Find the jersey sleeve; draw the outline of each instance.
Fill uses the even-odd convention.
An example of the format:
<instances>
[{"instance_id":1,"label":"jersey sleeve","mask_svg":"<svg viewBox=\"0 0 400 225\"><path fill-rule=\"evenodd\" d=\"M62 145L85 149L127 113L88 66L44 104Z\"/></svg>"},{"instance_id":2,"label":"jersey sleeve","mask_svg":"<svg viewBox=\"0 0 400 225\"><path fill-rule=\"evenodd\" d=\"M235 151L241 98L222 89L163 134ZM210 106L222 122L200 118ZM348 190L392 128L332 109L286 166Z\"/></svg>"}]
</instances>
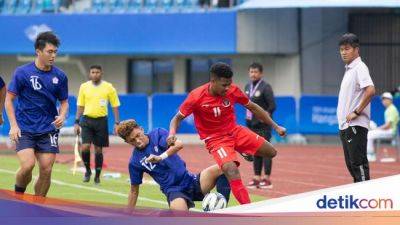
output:
<instances>
[{"instance_id":1,"label":"jersey sleeve","mask_svg":"<svg viewBox=\"0 0 400 225\"><path fill-rule=\"evenodd\" d=\"M131 185L138 185L142 184L143 174L143 170L138 167L134 166L133 164L129 164L129 172Z\"/></svg>"},{"instance_id":2,"label":"jersey sleeve","mask_svg":"<svg viewBox=\"0 0 400 225\"><path fill-rule=\"evenodd\" d=\"M84 107L85 105L84 89L84 85L82 84L79 89L77 101L77 106L79 106Z\"/></svg>"},{"instance_id":3,"label":"jersey sleeve","mask_svg":"<svg viewBox=\"0 0 400 225\"><path fill-rule=\"evenodd\" d=\"M242 105L247 105L250 101L250 99L248 97L239 87L235 86L234 89L235 87L233 94L235 98L235 103L238 103Z\"/></svg>"},{"instance_id":4,"label":"jersey sleeve","mask_svg":"<svg viewBox=\"0 0 400 225\"><path fill-rule=\"evenodd\" d=\"M373 82L370 75L369 70L366 66L361 66L361 67L357 72L357 79L361 89L362 89L368 86L374 86Z\"/></svg>"},{"instance_id":5,"label":"jersey sleeve","mask_svg":"<svg viewBox=\"0 0 400 225\"><path fill-rule=\"evenodd\" d=\"M159 128L158 131L158 135L159 137L158 142L158 146L160 146L162 150L162 152L166 151L168 148L167 140L169 133L166 129L162 128Z\"/></svg>"},{"instance_id":6,"label":"jersey sleeve","mask_svg":"<svg viewBox=\"0 0 400 225\"><path fill-rule=\"evenodd\" d=\"M2 89L5 85L5 83L2 77L0 77L0 89Z\"/></svg>"},{"instance_id":7,"label":"jersey sleeve","mask_svg":"<svg viewBox=\"0 0 400 225\"><path fill-rule=\"evenodd\" d=\"M58 95L57 97L59 101L63 101L68 99L68 80L67 76L64 76L59 88Z\"/></svg>"},{"instance_id":8,"label":"jersey sleeve","mask_svg":"<svg viewBox=\"0 0 400 225\"><path fill-rule=\"evenodd\" d=\"M22 82L20 78L23 74L23 71L16 69L10 83L9 82L8 91L11 93L15 95L19 95L20 92L22 87Z\"/></svg>"},{"instance_id":9,"label":"jersey sleeve","mask_svg":"<svg viewBox=\"0 0 400 225\"><path fill-rule=\"evenodd\" d=\"M109 100L112 107L119 107L120 105L120 103L118 95L116 90L111 84L110 89Z\"/></svg>"},{"instance_id":10,"label":"jersey sleeve","mask_svg":"<svg viewBox=\"0 0 400 225\"><path fill-rule=\"evenodd\" d=\"M191 92L184 101L181 105L179 109L179 112L185 117L186 117L193 113L195 107L196 101L196 97L194 93L192 92Z\"/></svg>"}]
</instances>

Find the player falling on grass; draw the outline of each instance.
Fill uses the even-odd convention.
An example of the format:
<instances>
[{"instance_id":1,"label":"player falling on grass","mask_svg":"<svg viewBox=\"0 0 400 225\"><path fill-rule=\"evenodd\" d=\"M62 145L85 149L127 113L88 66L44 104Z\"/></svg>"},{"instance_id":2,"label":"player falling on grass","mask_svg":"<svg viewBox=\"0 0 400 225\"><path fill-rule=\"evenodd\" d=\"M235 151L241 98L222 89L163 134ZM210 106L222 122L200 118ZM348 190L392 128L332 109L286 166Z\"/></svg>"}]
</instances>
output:
<instances>
[{"instance_id":1,"label":"player falling on grass","mask_svg":"<svg viewBox=\"0 0 400 225\"><path fill-rule=\"evenodd\" d=\"M238 103L244 106L254 114L259 120L275 129L279 135L284 136L286 133L286 129L277 125L265 111L260 106L250 101L248 97L237 86L232 83L233 72L229 65L222 63L215 63L210 69L210 82L201 86L190 92L188 96L179 108L179 112L171 120L168 140L168 144L173 144L177 140L175 135L180 124L183 119L193 113L195 124L201 139L205 141L206 147L226 176L228 178L232 192L240 204L245 204L250 203L249 195L243 183L238 169L239 163L236 157L236 152L270 158L274 157L277 153L274 147L262 137L253 132L247 128L237 125L235 115L234 104Z\"/></svg>"},{"instance_id":2,"label":"player falling on grass","mask_svg":"<svg viewBox=\"0 0 400 225\"><path fill-rule=\"evenodd\" d=\"M55 60L60 42L56 35L51 32L45 32L38 35L34 45L36 53L35 61L21 66L16 69L8 88L5 105L11 128L9 133L11 140L15 142L17 155L20 163L20 167L16 175L15 192L20 193L24 193L27 186L32 180L32 171L37 160L39 167L39 176L34 187L35 195L46 196L50 186L52 168L55 161L56 155L59 151L58 142L58 135L59 129L63 126L68 109L68 81L65 73L53 65ZM60 101L60 108L58 113L57 106L57 101ZM14 100L18 98L17 104L14 109Z\"/></svg>"},{"instance_id":3,"label":"player falling on grass","mask_svg":"<svg viewBox=\"0 0 400 225\"><path fill-rule=\"evenodd\" d=\"M117 127L117 134L127 143L134 147L129 163L129 169L131 188L128 200L128 208L131 212L136 205L139 194L139 187L142 183L143 177L143 173L149 174L160 186L160 188L167 198L170 209L175 210L187 210L195 205L192 201L201 201L208 192L217 184L217 191L224 195L227 200L229 200L230 189L228 182L224 182L226 179L222 172L217 165L211 166L203 170L197 175L190 173L186 168L186 164L176 153L183 148L182 141L176 140L174 145L168 146L167 143L168 131L162 128L158 128L154 129L148 133L144 133L143 129L134 119L122 121Z\"/></svg>"}]
</instances>

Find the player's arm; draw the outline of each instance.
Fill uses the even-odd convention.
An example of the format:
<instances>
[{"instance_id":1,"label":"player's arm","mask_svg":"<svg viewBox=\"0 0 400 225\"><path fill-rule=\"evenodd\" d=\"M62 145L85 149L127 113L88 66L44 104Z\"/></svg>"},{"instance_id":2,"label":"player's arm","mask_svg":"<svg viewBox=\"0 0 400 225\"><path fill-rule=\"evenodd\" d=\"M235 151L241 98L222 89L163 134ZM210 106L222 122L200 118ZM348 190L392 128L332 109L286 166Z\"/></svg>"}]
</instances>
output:
<instances>
[{"instance_id":1,"label":"player's arm","mask_svg":"<svg viewBox=\"0 0 400 225\"><path fill-rule=\"evenodd\" d=\"M372 85L365 87L365 91L360 104L355 110L346 117L346 121L349 122L359 116L361 113L365 108L371 101L372 98L375 94L375 87Z\"/></svg>"},{"instance_id":2,"label":"player's arm","mask_svg":"<svg viewBox=\"0 0 400 225\"><path fill-rule=\"evenodd\" d=\"M5 107L9 121L10 121L10 130L9 135L11 140L15 142L17 142L19 137L21 137L21 132L16 120L14 107L13 102L15 100L16 96L15 94L8 92L7 94L6 92Z\"/></svg>"},{"instance_id":3,"label":"player's arm","mask_svg":"<svg viewBox=\"0 0 400 225\"><path fill-rule=\"evenodd\" d=\"M161 161L174 154L175 154L182 149L183 149L183 144L180 140L176 140L174 144L175 145L170 145L170 146L165 152L160 155L154 155L152 154L148 157L146 159L147 162L156 163L160 162Z\"/></svg>"},{"instance_id":4,"label":"player's arm","mask_svg":"<svg viewBox=\"0 0 400 225\"><path fill-rule=\"evenodd\" d=\"M60 106L59 115L58 115L53 123L57 129L61 128L64 124L68 110L69 106L68 99L67 99L60 102Z\"/></svg>"},{"instance_id":5,"label":"player's arm","mask_svg":"<svg viewBox=\"0 0 400 225\"><path fill-rule=\"evenodd\" d=\"M80 119L84 111L84 106L79 106L78 104L76 114L75 116L74 129L75 134L78 135L80 134L80 124L79 126Z\"/></svg>"},{"instance_id":6,"label":"player's arm","mask_svg":"<svg viewBox=\"0 0 400 225\"><path fill-rule=\"evenodd\" d=\"M116 89L112 86L111 85L111 90L109 96L109 100L112 107L112 112L113 110L115 124L114 125L114 134L117 134L117 124L118 126L120 122L120 118L119 109L120 103L118 95Z\"/></svg>"},{"instance_id":7,"label":"player's arm","mask_svg":"<svg viewBox=\"0 0 400 225\"><path fill-rule=\"evenodd\" d=\"M256 104L251 101L249 101L249 102L245 107L253 113L256 117L258 119L264 123L271 126L271 127L275 129L277 133L281 136L283 136L286 134L286 130L285 128L278 125L272 119L267 112L263 110L260 106Z\"/></svg>"},{"instance_id":8,"label":"player's arm","mask_svg":"<svg viewBox=\"0 0 400 225\"><path fill-rule=\"evenodd\" d=\"M4 85L0 90L0 125L2 125L4 121L3 120L3 115L2 115L4 107L6 95L6 86Z\"/></svg>"},{"instance_id":9,"label":"player's arm","mask_svg":"<svg viewBox=\"0 0 400 225\"><path fill-rule=\"evenodd\" d=\"M134 209L136 207L137 201L139 194L139 185L131 185L130 194L129 192L128 201L127 209L130 214Z\"/></svg>"},{"instance_id":10,"label":"player's arm","mask_svg":"<svg viewBox=\"0 0 400 225\"><path fill-rule=\"evenodd\" d=\"M170 146L174 144L177 140L176 134L179 127L182 121L185 117L179 111L172 119L170 123L169 134L168 139L167 137L167 142L168 146Z\"/></svg>"}]
</instances>

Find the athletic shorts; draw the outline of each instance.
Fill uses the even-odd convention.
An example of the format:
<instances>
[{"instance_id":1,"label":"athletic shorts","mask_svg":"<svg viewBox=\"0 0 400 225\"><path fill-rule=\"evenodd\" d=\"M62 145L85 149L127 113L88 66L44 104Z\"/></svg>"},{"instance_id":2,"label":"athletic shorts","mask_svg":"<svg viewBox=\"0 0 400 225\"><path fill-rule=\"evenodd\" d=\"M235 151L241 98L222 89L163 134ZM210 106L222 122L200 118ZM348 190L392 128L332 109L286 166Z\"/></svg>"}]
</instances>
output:
<instances>
[{"instance_id":1,"label":"athletic shorts","mask_svg":"<svg viewBox=\"0 0 400 225\"><path fill-rule=\"evenodd\" d=\"M200 173L196 175L191 174L192 179L188 187L183 189L179 191L171 191L166 194L167 200L169 205L174 199L181 198L185 199L189 208L191 208L195 207L194 201L202 201L204 197L204 195L201 190L200 181Z\"/></svg>"},{"instance_id":2,"label":"athletic shorts","mask_svg":"<svg viewBox=\"0 0 400 225\"><path fill-rule=\"evenodd\" d=\"M95 146L102 147L108 147L109 145L108 123L108 121L107 117L93 118L89 118L91 117L84 116L81 121L80 124L81 128L82 144L92 144L92 142Z\"/></svg>"},{"instance_id":3,"label":"athletic shorts","mask_svg":"<svg viewBox=\"0 0 400 225\"><path fill-rule=\"evenodd\" d=\"M35 152L46 153L59 153L58 138L59 131L55 131L54 132L37 134L31 133L21 132L21 136L16 144L16 150L17 152L24 149L31 148L35 150Z\"/></svg>"},{"instance_id":4,"label":"athletic shorts","mask_svg":"<svg viewBox=\"0 0 400 225\"><path fill-rule=\"evenodd\" d=\"M240 163L237 159L236 152L249 154L250 155L255 155L258 150L266 140L261 136L255 133L249 129L245 127L239 125L234 128L232 132L223 135L210 138L205 140L206 147L209 152L213 157L219 166L220 168L224 164L228 162L235 162L239 167Z\"/></svg>"}]
</instances>

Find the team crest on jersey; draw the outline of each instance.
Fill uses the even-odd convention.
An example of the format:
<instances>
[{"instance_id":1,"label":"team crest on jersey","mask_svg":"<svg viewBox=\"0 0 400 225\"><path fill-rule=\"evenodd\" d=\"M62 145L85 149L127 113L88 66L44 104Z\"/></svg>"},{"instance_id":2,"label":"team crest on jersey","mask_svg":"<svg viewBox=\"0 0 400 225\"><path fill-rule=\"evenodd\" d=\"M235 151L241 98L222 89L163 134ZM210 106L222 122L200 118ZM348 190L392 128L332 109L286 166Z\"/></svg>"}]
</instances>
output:
<instances>
[{"instance_id":1,"label":"team crest on jersey","mask_svg":"<svg viewBox=\"0 0 400 225\"><path fill-rule=\"evenodd\" d=\"M155 145L154 149L156 153L157 151L157 154L159 150L157 145L156 147Z\"/></svg>"},{"instance_id":2,"label":"team crest on jersey","mask_svg":"<svg viewBox=\"0 0 400 225\"><path fill-rule=\"evenodd\" d=\"M229 107L231 103L230 102L228 99L224 99L223 102L223 106L225 107Z\"/></svg>"},{"instance_id":3,"label":"team crest on jersey","mask_svg":"<svg viewBox=\"0 0 400 225\"><path fill-rule=\"evenodd\" d=\"M262 93L258 90L257 90L254 95L255 97L259 97L261 94Z\"/></svg>"},{"instance_id":4,"label":"team crest on jersey","mask_svg":"<svg viewBox=\"0 0 400 225\"><path fill-rule=\"evenodd\" d=\"M57 77L54 77L52 80L53 84L58 84L59 80Z\"/></svg>"}]
</instances>

